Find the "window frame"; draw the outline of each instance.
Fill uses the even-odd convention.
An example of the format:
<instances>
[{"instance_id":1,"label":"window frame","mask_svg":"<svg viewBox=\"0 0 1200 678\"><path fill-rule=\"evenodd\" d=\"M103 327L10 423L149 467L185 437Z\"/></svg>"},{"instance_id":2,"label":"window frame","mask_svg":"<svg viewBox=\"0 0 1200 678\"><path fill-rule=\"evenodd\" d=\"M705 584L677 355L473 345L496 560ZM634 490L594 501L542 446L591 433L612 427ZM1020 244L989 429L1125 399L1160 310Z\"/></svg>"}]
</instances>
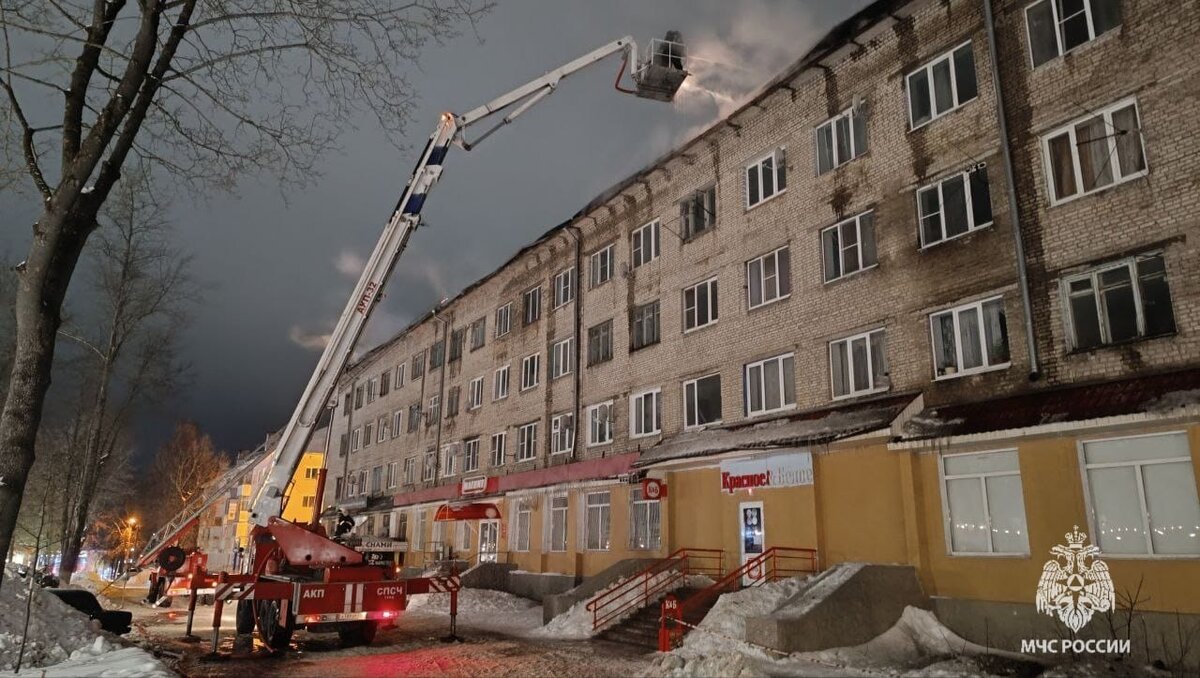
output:
<instances>
[{"instance_id":1,"label":"window frame","mask_svg":"<svg viewBox=\"0 0 1200 678\"><path fill-rule=\"evenodd\" d=\"M719 319L718 275L715 274L706 279L684 288L681 293L683 333L687 334L716 324ZM698 320L701 310L698 291L701 286L707 287L707 322L689 327L689 313L693 316L693 319ZM688 299L688 292L692 292L693 304L689 312Z\"/></svg>"},{"instance_id":2,"label":"window frame","mask_svg":"<svg viewBox=\"0 0 1200 678\"><path fill-rule=\"evenodd\" d=\"M540 384L540 352L536 352L522 358L522 371L519 392L526 392L537 388ZM532 381L527 380L531 377Z\"/></svg>"},{"instance_id":3,"label":"window frame","mask_svg":"<svg viewBox=\"0 0 1200 678\"><path fill-rule=\"evenodd\" d=\"M742 372L743 381L744 417L753 418L793 410L797 407L795 389L795 352L787 352L744 364ZM778 367L776 374L780 380L779 384L780 406L776 408L766 408L755 411L751 410L750 383L750 370L758 366L762 371L760 382L762 404L766 406L766 378L765 365L770 362L778 360ZM786 403L786 378L790 375L786 375L785 362L790 358L792 362L792 403Z\"/></svg>"},{"instance_id":4,"label":"window frame","mask_svg":"<svg viewBox=\"0 0 1200 678\"><path fill-rule=\"evenodd\" d=\"M574 412L564 412L552 417L550 425L551 456L569 453L574 450ZM570 421L564 437L563 421Z\"/></svg>"},{"instance_id":5,"label":"window frame","mask_svg":"<svg viewBox=\"0 0 1200 678\"><path fill-rule=\"evenodd\" d=\"M717 218L717 206L716 183L710 183L701 188L697 189L679 201L681 229L681 239L685 242L689 242L715 229ZM694 208L697 204L701 205L699 209L707 216L703 221L703 227L697 230L694 217L696 213Z\"/></svg>"},{"instance_id":6,"label":"window frame","mask_svg":"<svg viewBox=\"0 0 1200 678\"><path fill-rule=\"evenodd\" d=\"M504 365L495 369L493 375L493 402L504 400L509 396L511 383L510 365ZM501 393L500 385L503 385L503 392Z\"/></svg>"},{"instance_id":7,"label":"window frame","mask_svg":"<svg viewBox=\"0 0 1200 678\"><path fill-rule=\"evenodd\" d=\"M471 323L470 328L470 338L471 338L469 350L472 352L484 348L486 344L486 314Z\"/></svg>"},{"instance_id":8,"label":"window frame","mask_svg":"<svg viewBox=\"0 0 1200 678\"><path fill-rule=\"evenodd\" d=\"M569 508L570 502L568 494L554 494L549 497L548 507L547 552L561 553L568 551L569 537ZM555 521L557 516L561 516L562 522L562 540L560 546L554 541ZM565 505L559 506L554 504L559 500L563 500Z\"/></svg>"},{"instance_id":9,"label":"window frame","mask_svg":"<svg viewBox=\"0 0 1200 678\"><path fill-rule=\"evenodd\" d=\"M719 415L716 420L703 423L689 424L689 418L688 407L694 402L695 410L698 418L699 412L699 382L715 377L718 381L718 397L723 395L720 384L722 374L718 371L682 381L683 416L684 431L700 430L709 426L721 424L723 420L723 396L718 403ZM689 385L693 386L693 395L689 398L688 391Z\"/></svg>"},{"instance_id":10,"label":"window frame","mask_svg":"<svg viewBox=\"0 0 1200 678\"><path fill-rule=\"evenodd\" d=\"M479 456L480 440L480 436L475 436L462 441L463 451L463 474L474 472L480 470L480 460Z\"/></svg>"},{"instance_id":11,"label":"window frame","mask_svg":"<svg viewBox=\"0 0 1200 678\"><path fill-rule=\"evenodd\" d=\"M588 424L588 430L587 447L596 447L613 444L614 439L615 421L615 417L613 416L614 400L611 399L589 405L586 409L586 413ZM595 431L592 426L593 422L593 412L600 410L602 408L607 408L608 415L604 429L607 431L607 439L601 440L597 440L594 436Z\"/></svg>"},{"instance_id":12,"label":"window frame","mask_svg":"<svg viewBox=\"0 0 1200 678\"><path fill-rule=\"evenodd\" d=\"M656 436L662 434L662 412L663 408L661 387L656 387L631 394L629 398L629 439L636 439ZM640 417L635 416L636 407L640 402L644 411L648 397L654 408L654 429L638 431L642 422Z\"/></svg>"},{"instance_id":13,"label":"window frame","mask_svg":"<svg viewBox=\"0 0 1200 678\"><path fill-rule=\"evenodd\" d=\"M658 298L645 303L635 305L630 312L630 333L629 352L635 352L659 344L662 340L662 320L661 303ZM649 337L648 319L653 318L653 337Z\"/></svg>"},{"instance_id":14,"label":"window frame","mask_svg":"<svg viewBox=\"0 0 1200 678\"><path fill-rule=\"evenodd\" d=\"M640 486L631 486L629 493L629 550L634 551L659 551L662 547L662 505L660 499L649 499L643 496ZM638 531L637 526L639 519L644 519L646 536L652 533L655 538L653 542L643 546L634 543ZM651 530L652 525L656 525L655 529ZM656 520L651 521L654 516Z\"/></svg>"},{"instance_id":15,"label":"window frame","mask_svg":"<svg viewBox=\"0 0 1200 678\"><path fill-rule=\"evenodd\" d=\"M526 290L522 294L522 326L526 327L536 323L542 318L542 286L538 284Z\"/></svg>"},{"instance_id":16,"label":"window frame","mask_svg":"<svg viewBox=\"0 0 1200 678\"><path fill-rule=\"evenodd\" d=\"M888 391L891 387L890 378L886 371L882 377L887 383L880 385L875 383L874 359L871 342L873 336L881 334L884 367L887 368L886 346L887 332L883 326L832 340L827 343L827 355L829 362L831 399L837 401L872 395ZM866 389L854 390L852 385L855 365L853 356L852 343L861 339L866 341L867 374L872 386ZM835 388L836 382L833 357L835 344L846 344L847 383L850 389L845 394L837 395Z\"/></svg>"},{"instance_id":17,"label":"window frame","mask_svg":"<svg viewBox=\"0 0 1200 678\"><path fill-rule=\"evenodd\" d=\"M411 456L404 459L403 472L404 484L407 485L415 484L416 480L416 465L417 457Z\"/></svg>"},{"instance_id":18,"label":"window frame","mask_svg":"<svg viewBox=\"0 0 1200 678\"><path fill-rule=\"evenodd\" d=\"M598 365L612 361L614 357L613 340L614 336L613 319L609 318L588 328L588 367ZM593 338L593 331L596 331L595 337L599 345L596 353L600 354L594 361L592 352ZM606 346L608 351L601 351Z\"/></svg>"},{"instance_id":19,"label":"window frame","mask_svg":"<svg viewBox=\"0 0 1200 678\"><path fill-rule=\"evenodd\" d=\"M551 343L548 371L551 381L572 374L574 367L574 336Z\"/></svg>"},{"instance_id":20,"label":"window frame","mask_svg":"<svg viewBox=\"0 0 1200 678\"><path fill-rule=\"evenodd\" d=\"M604 552L611 550L612 516L612 495L611 490L602 490L604 491L585 492L583 505L584 539L584 551L592 551ZM599 514L597 528L603 532L594 536L590 528L590 516L594 508ZM591 497L606 495L606 501L602 503L591 504ZM596 546L592 546L592 536L597 537Z\"/></svg>"},{"instance_id":21,"label":"window frame","mask_svg":"<svg viewBox=\"0 0 1200 678\"><path fill-rule=\"evenodd\" d=\"M905 75L905 92L910 126L909 130L914 131L928 125L979 98L978 85L978 71L974 56L972 40L969 39L951 47ZM957 70L955 55L964 46L970 46L972 61L972 66L976 68L975 78L976 82L976 95L964 101L959 101ZM918 124L913 117L911 79L921 73L925 74L929 87L930 119ZM952 105L942 113L937 113L935 83L933 68L945 60L949 62Z\"/></svg>"},{"instance_id":22,"label":"window frame","mask_svg":"<svg viewBox=\"0 0 1200 678\"><path fill-rule=\"evenodd\" d=\"M982 162L961 172L952 173L918 188L915 192L919 250L924 251L955 240L966 237L994 225L996 216L989 203L988 212L991 218L985 222L977 224L975 217L975 199L972 188L971 177L977 172L983 172L987 182L989 199L991 194L990 176L987 172L987 164ZM962 178L964 190L964 206L968 224L967 231L954 235L947 235L946 202L943 186L958 177ZM922 214L922 195L936 190L938 198L938 213L942 238L931 242L925 242L924 218L931 215Z\"/></svg>"},{"instance_id":23,"label":"window frame","mask_svg":"<svg viewBox=\"0 0 1200 678\"><path fill-rule=\"evenodd\" d=\"M615 243L610 243L589 255L589 289L594 289L613 279L615 264ZM597 263L602 260L606 260L604 268L598 267ZM601 281L597 279L601 271L605 275Z\"/></svg>"},{"instance_id":24,"label":"window frame","mask_svg":"<svg viewBox=\"0 0 1200 678\"><path fill-rule=\"evenodd\" d=\"M1025 31L1030 68L1035 69L1055 61L1074 51L1093 43L1101 36L1114 30L1124 24L1123 7L1121 22L1101 33L1096 33L1093 6L1093 0L1084 0L1084 10L1087 21L1089 36L1087 40L1069 49L1064 50L1061 30L1062 20L1059 14L1058 2L1054 0L1031 0L1023 9ZM1040 63L1034 63L1033 38L1029 18L1029 11L1035 6L1043 2L1049 2L1053 24L1056 51L1056 55Z\"/></svg>"},{"instance_id":25,"label":"window frame","mask_svg":"<svg viewBox=\"0 0 1200 678\"><path fill-rule=\"evenodd\" d=\"M396 365L394 369L393 383L392 390L396 391L403 387L404 385L406 374L407 360Z\"/></svg>"},{"instance_id":26,"label":"window frame","mask_svg":"<svg viewBox=\"0 0 1200 678\"><path fill-rule=\"evenodd\" d=\"M459 442L450 442L443 445L442 455L441 476L448 477L458 475L456 460L458 455L457 451L460 446Z\"/></svg>"},{"instance_id":27,"label":"window frame","mask_svg":"<svg viewBox=\"0 0 1200 678\"><path fill-rule=\"evenodd\" d=\"M483 376L473 378L468 385L467 411L473 411L482 407L483 401Z\"/></svg>"},{"instance_id":28,"label":"window frame","mask_svg":"<svg viewBox=\"0 0 1200 678\"><path fill-rule=\"evenodd\" d=\"M822 263L822 282L826 285L838 282L878 267L878 243L876 237L876 226L874 220L875 210L872 208L844 219L819 231L819 240ZM848 273L845 271L844 254L849 248L845 246L845 240L842 235L842 227L853 222L856 235L854 246L857 250L857 258L858 268ZM836 247L840 272L834 277L829 277L830 263L826 255L825 234L832 231L836 232L837 240ZM863 228L863 218L869 216L871 223L870 227L872 243L871 248L874 253L874 261L868 265L864 265Z\"/></svg>"},{"instance_id":29,"label":"window frame","mask_svg":"<svg viewBox=\"0 0 1200 678\"><path fill-rule=\"evenodd\" d=\"M507 459L507 451L506 447L507 435L507 431L500 431L490 435L489 456L490 465L492 468L505 466ZM499 445L496 444L499 440Z\"/></svg>"},{"instance_id":30,"label":"window frame","mask_svg":"<svg viewBox=\"0 0 1200 678\"><path fill-rule=\"evenodd\" d=\"M512 328L512 312L513 302L509 302L498 307L495 312L494 325L494 338L498 339L503 337L510 333Z\"/></svg>"},{"instance_id":31,"label":"window frame","mask_svg":"<svg viewBox=\"0 0 1200 678\"><path fill-rule=\"evenodd\" d=\"M631 268L635 269L651 263L661 257L661 221L656 218L634 229L630 235L630 256ZM647 233L650 237L649 257L646 256L647 246Z\"/></svg>"},{"instance_id":32,"label":"window frame","mask_svg":"<svg viewBox=\"0 0 1200 678\"><path fill-rule=\"evenodd\" d=\"M1098 194L1124 184L1129 183L1149 174L1150 166L1144 135L1144 120L1137 96L1128 96L1072 119L1039 135L1039 144L1043 162L1043 171L1051 207L1062 205L1087 196ZM1112 181L1105 185L1086 190L1083 185L1083 172L1077 136L1078 124L1099 116L1106 129L1105 139L1108 143L1109 149L1106 160L1112 173ZM1133 173L1125 174L1121 171L1116 135L1108 133L1116 129L1112 121L1112 114L1126 108L1132 105L1137 121L1137 136L1143 168ZM1076 191L1070 195L1061 198L1057 196L1053 159L1050 142L1066 134L1071 152L1072 178Z\"/></svg>"},{"instance_id":33,"label":"window frame","mask_svg":"<svg viewBox=\"0 0 1200 678\"><path fill-rule=\"evenodd\" d=\"M1007 309L1003 294L983 298L978 300L935 311L929 314L930 344L933 362L934 381L943 381L971 375L1007 369L1012 365L1011 347L1008 337ZM998 300L1005 319L1005 341L1009 355L1006 361L992 365L988 364L989 360L986 341L986 328L983 308L985 304ZM968 309L973 309L978 313L980 347L983 364L979 367L964 369L961 366L963 362L962 341L959 319L959 313ZM939 375L937 363L938 358L935 336L935 319L946 314L951 314L954 324L956 364L954 373Z\"/></svg>"},{"instance_id":34,"label":"window frame","mask_svg":"<svg viewBox=\"0 0 1200 678\"><path fill-rule=\"evenodd\" d=\"M780 171L780 159L785 165L787 145L780 145L750 161L743 168L743 188L745 197L744 204L747 212L787 192L786 166L783 171L784 185L781 189L779 185ZM763 196L763 174L762 169L764 164L769 158L772 162L772 179L773 193L768 196ZM750 178L752 169L757 175L758 200L751 202Z\"/></svg>"},{"instance_id":35,"label":"window frame","mask_svg":"<svg viewBox=\"0 0 1200 678\"><path fill-rule=\"evenodd\" d=\"M853 106L849 106L815 126L813 130L814 154L814 164L817 176L824 176L865 155L870 145L866 138L866 118L862 117L863 133L866 148L858 149L858 144L855 133L856 119L861 115ZM844 118L848 120L849 130L850 156L844 159L839 159L837 149L837 122ZM821 171L820 157L821 129L830 127L831 151L831 159L833 163L827 170Z\"/></svg>"},{"instance_id":36,"label":"window frame","mask_svg":"<svg viewBox=\"0 0 1200 678\"><path fill-rule=\"evenodd\" d=\"M1191 452L1191 440L1186 429L1171 428L1164 430L1124 435L1111 434L1098 437L1078 438L1076 444L1089 536L1099 535L1088 474L1089 468L1134 467L1138 488L1139 505L1142 511L1141 519L1145 535L1147 551L1143 553L1104 553L1105 560L1177 560L1194 561L1200 558L1200 554L1155 553L1150 533L1149 510L1146 501L1146 490L1142 470L1143 466L1185 461L1193 465L1193 482L1196 483L1194 454L1168 458L1160 458L1130 462L1108 462L1089 465L1086 460L1085 444L1092 443L1144 438L1182 435ZM1092 544L1099 545L1099 538L1092 539ZM1200 497L1200 483L1195 489Z\"/></svg>"},{"instance_id":37,"label":"window frame","mask_svg":"<svg viewBox=\"0 0 1200 678\"><path fill-rule=\"evenodd\" d=\"M1090 351L1174 334L1178 332L1178 324L1175 318L1173 296L1171 301L1173 331L1155 334L1147 334L1145 308L1142 292L1141 276L1138 270L1139 261L1156 257L1162 259L1164 271L1163 278L1167 278L1165 269L1166 261L1163 251L1150 251L1108 262L1075 274L1063 276L1060 285L1060 300L1065 325L1067 344L1070 351ZM1103 298L1103 288L1099 280L1100 274L1125 267L1129 272L1130 286L1133 298L1137 333L1135 338L1113 341ZM1085 279L1090 280L1091 286L1089 293L1095 305L1101 338L1101 342L1096 346L1080 347L1076 331L1076 319L1071 300L1080 295L1071 293L1070 283ZM1167 287L1169 295L1170 284L1168 279Z\"/></svg>"},{"instance_id":38,"label":"window frame","mask_svg":"<svg viewBox=\"0 0 1200 678\"><path fill-rule=\"evenodd\" d=\"M530 461L537 459L538 425L539 421L534 421L518 426L518 443L515 461L518 463Z\"/></svg>"},{"instance_id":39,"label":"window frame","mask_svg":"<svg viewBox=\"0 0 1200 678\"><path fill-rule=\"evenodd\" d=\"M424 452L423 458L421 480L423 482L435 481L438 476L438 468L437 468L439 452L435 449L429 449Z\"/></svg>"},{"instance_id":40,"label":"window frame","mask_svg":"<svg viewBox=\"0 0 1200 678\"><path fill-rule=\"evenodd\" d=\"M747 309L752 310L764 307L790 298L792 290L791 273L790 242L766 253L746 261L744 266L745 272ZM768 257L774 258L775 272L775 296L768 300L766 293L766 269L765 262ZM758 304L754 304L751 296L753 288L751 273L752 266L755 262L759 262L759 287L762 299ZM781 269L779 264L780 254L784 250L788 250L787 259L787 266ZM787 280L787 290L784 294L780 270L786 270Z\"/></svg>"},{"instance_id":41,"label":"window frame","mask_svg":"<svg viewBox=\"0 0 1200 678\"><path fill-rule=\"evenodd\" d=\"M937 463L942 514L943 532L946 554L953 557L1008 558L1027 558L1031 554L1028 514L1025 510L1025 489L1020 467L1019 450L1016 447L952 452L939 454ZM1010 477L1015 475L1021 483L1022 512L1025 517L1025 534L1026 548L1022 551L998 551L994 549L986 479L992 477ZM987 535L988 551L963 551L955 550L953 545L952 528L953 518L951 514L947 480L964 480L973 478L980 480L983 510L989 524ZM945 458L973 455L1011 453L1017 456L1018 465L1016 471L993 471L967 474L947 475L945 471Z\"/></svg>"},{"instance_id":42,"label":"window frame","mask_svg":"<svg viewBox=\"0 0 1200 678\"><path fill-rule=\"evenodd\" d=\"M571 303L575 297L575 267L571 266L566 269L556 274L553 281L554 297L552 310L556 310Z\"/></svg>"}]
</instances>

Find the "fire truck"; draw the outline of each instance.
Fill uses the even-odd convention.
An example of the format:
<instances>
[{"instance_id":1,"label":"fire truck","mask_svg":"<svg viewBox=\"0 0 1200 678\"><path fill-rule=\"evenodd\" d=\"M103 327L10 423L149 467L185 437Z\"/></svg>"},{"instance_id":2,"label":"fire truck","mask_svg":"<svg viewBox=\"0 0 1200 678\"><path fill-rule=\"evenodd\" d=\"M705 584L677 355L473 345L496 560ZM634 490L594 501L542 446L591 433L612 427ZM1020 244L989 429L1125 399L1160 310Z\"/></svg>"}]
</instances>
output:
<instances>
[{"instance_id":1,"label":"fire truck","mask_svg":"<svg viewBox=\"0 0 1200 678\"><path fill-rule=\"evenodd\" d=\"M421 154L403 192L374 249L296 407L275 446L270 470L250 509L252 526L244 572L207 572L203 552L185 553L178 545L179 538L197 522L206 507L227 493L246 471L236 467L151 538L139 560L139 566L159 565L150 597L157 597L158 581L175 580L175 590L189 590L188 636L191 632L198 591L211 591L214 601L212 652L218 651L223 605L237 604L236 633L257 632L263 644L274 651L286 648L298 627L313 632L337 632L344 644L370 643L382 625L391 624L406 607L408 595L439 591L451 592L451 632L452 636L460 578L452 571L436 576L397 578L396 568L368 563L361 552L329 537L317 519L318 507L310 524L293 523L280 517L289 482L326 408L331 408L334 389L399 258L418 225L429 193L441 176L444 162L453 145L468 151L555 91L562 79L617 53L623 57L614 85L618 91L657 101L671 102L687 76L684 47L677 32L669 32L666 39L653 39L640 60L635 41L627 36L608 43L464 114L443 113ZM485 121L491 124L472 140L465 138L467 130ZM318 476L318 497L323 496L326 468ZM627 70L632 87L622 86Z\"/></svg>"}]
</instances>

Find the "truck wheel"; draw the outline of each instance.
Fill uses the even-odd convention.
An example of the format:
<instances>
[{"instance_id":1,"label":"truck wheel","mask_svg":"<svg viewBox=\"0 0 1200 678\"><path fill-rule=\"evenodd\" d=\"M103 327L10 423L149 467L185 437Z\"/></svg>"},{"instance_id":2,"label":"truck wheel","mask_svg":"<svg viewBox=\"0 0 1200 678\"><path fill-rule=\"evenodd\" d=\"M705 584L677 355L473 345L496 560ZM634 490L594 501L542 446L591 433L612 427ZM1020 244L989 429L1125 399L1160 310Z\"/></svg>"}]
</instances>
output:
<instances>
[{"instance_id":1,"label":"truck wheel","mask_svg":"<svg viewBox=\"0 0 1200 678\"><path fill-rule=\"evenodd\" d=\"M295 628L295 618L290 612L287 616L286 623L279 624L280 603L276 600L262 600L257 602L257 624L260 637L264 644L273 650L282 650L288 647Z\"/></svg>"},{"instance_id":2,"label":"truck wheel","mask_svg":"<svg viewBox=\"0 0 1200 678\"><path fill-rule=\"evenodd\" d=\"M378 630L378 623L371 621L366 621L355 624L347 624L338 629L339 638L343 647L350 647L362 645L370 645L374 640Z\"/></svg>"},{"instance_id":3,"label":"truck wheel","mask_svg":"<svg viewBox=\"0 0 1200 678\"><path fill-rule=\"evenodd\" d=\"M237 603L236 616L236 630L237 634L248 634L253 632L255 627L255 618L253 604L253 600L239 600Z\"/></svg>"}]
</instances>

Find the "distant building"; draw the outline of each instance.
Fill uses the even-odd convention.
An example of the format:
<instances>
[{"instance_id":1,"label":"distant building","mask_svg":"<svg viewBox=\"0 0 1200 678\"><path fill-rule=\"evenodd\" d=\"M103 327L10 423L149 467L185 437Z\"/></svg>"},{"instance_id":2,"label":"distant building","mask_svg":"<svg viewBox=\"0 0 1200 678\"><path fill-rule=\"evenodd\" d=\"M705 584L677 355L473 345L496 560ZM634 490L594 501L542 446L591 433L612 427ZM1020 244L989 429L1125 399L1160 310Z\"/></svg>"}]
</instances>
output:
<instances>
[{"instance_id":1,"label":"distant building","mask_svg":"<svg viewBox=\"0 0 1200 678\"><path fill-rule=\"evenodd\" d=\"M990 47L982 3L970 0L874 2L839 27L741 109L602 195L448 302L356 361L339 385L324 505L367 516L365 531L408 541L410 565L451 550L470 559L511 561L524 570L589 576L624 558L663 556L679 548L717 548L736 564L771 546L815 548L823 565L852 561L912 564L944 621L974 641L1012 640L1033 612L1034 590L1049 550L1077 525L1105 552L1117 588L1141 586L1147 612L1200 614L1200 505L1196 490L1200 450L1200 192L1200 115L1194 107L1200 51L1200 10L1194 2L1081 0L1072 16L1051 0L995 1L995 51ZM433 521L440 506L471 501L495 503L500 516L454 523ZM642 493L646 478L667 489L666 498ZM505 227L505 215L462 230Z\"/></svg>"}]
</instances>

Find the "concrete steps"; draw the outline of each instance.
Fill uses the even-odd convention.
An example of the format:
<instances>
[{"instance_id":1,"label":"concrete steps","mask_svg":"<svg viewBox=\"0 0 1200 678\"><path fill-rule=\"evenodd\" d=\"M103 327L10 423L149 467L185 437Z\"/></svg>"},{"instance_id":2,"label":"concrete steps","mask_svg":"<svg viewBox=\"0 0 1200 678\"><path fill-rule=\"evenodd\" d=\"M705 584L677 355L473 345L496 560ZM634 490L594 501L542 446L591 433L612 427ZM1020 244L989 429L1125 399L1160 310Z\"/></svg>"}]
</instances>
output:
<instances>
[{"instance_id":1,"label":"concrete steps","mask_svg":"<svg viewBox=\"0 0 1200 678\"><path fill-rule=\"evenodd\" d=\"M628 645L645 648L650 651L656 651L658 647L658 635L660 624L661 602L656 600L639 610L632 616L610 627L598 635L603 639ZM686 611L684 621L693 625L699 624L715 604L718 596L714 596L697 607ZM698 593L701 589L685 588L674 592L682 603Z\"/></svg>"}]
</instances>

